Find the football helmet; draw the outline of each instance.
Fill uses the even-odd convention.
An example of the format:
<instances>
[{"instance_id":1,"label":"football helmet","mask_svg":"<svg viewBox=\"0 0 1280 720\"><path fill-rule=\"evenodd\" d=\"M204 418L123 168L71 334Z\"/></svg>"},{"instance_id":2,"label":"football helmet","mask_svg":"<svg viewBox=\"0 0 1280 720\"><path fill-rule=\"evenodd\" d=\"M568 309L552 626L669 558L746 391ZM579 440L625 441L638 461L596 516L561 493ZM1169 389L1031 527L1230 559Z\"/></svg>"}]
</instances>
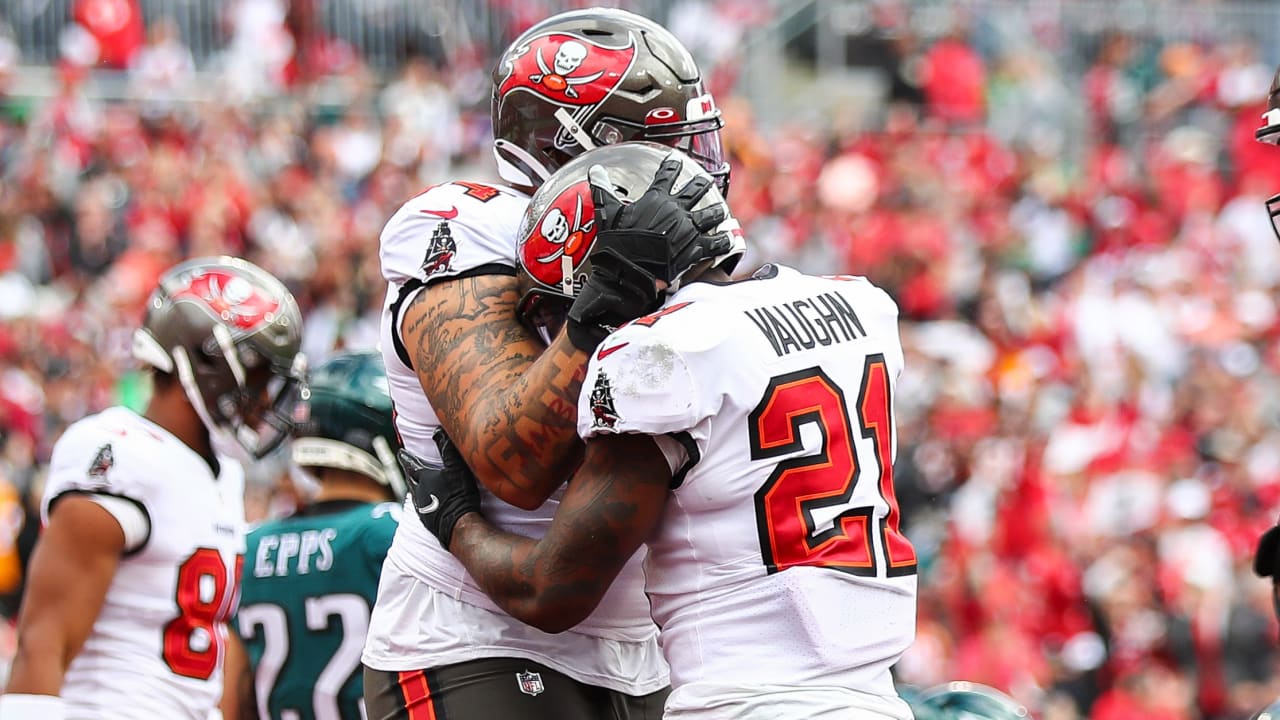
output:
<instances>
[{"instance_id":1,"label":"football helmet","mask_svg":"<svg viewBox=\"0 0 1280 720\"><path fill-rule=\"evenodd\" d=\"M373 351L339 353L311 371L308 378L310 399L301 406L300 419L291 448L293 461L301 467L326 467L353 471L367 476L388 487L397 499L405 498L406 485L395 454L401 446L394 424L393 407L381 354Z\"/></svg>"},{"instance_id":2,"label":"football helmet","mask_svg":"<svg viewBox=\"0 0 1280 720\"><path fill-rule=\"evenodd\" d=\"M549 343L563 322L569 306L590 272L591 263L590 252L596 237L594 205L588 175L589 168L597 164L607 169L616 194L624 203L637 198L647 190L663 160L673 154L681 159L683 167L676 183L677 190L694 177L709 175L700 163L672 148L649 142L626 142L594 149L575 158L558 171L535 192L526 211L519 234L517 275L520 297L517 307L517 316ZM730 233L733 240L730 250L712 260L711 266L731 271L746 249L745 240L721 193L713 186L693 209L698 210L718 204L724 205L725 219L716 231ZM677 280L669 290L673 292L680 286Z\"/></svg>"},{"instance_id":3,"label":"football helmet","mask_svg":"<svg viewBox=\"0 0 1280 720\"><path fill-rule=\"evenodd\" d=\"M954 681L922 691L908 700L918 720L1024 720L1032 717L1026 707L995 689L981 684L964 681Z\"/></svg>"},{"instance_id":4,"label":"football helmet","mask_svg":"<svg viewBox=\"0 0 1280 720\"><path fill-rule=\"evenodd\" d=\"M721 115L690 53L668 30L646 18L619 9L594 8L563 13L544 20L526 31L502 53L493 72L492 118L495 156L501 178L518 186L537 187L574 156L595 147L630 140L649 140L678 148L697 160L716 180L723 193L727 191L729 172L720 141Z\"/></svg>"},{"instance_id":5,"label":"football helmet","mask_svg":"<svg viewBox=\"0 0 1280 720\"><path fill-rule=\"evenodd\" d=\"M1280 720L1280 699L1252 716L1249 720Z\"/></svg>"},{"instance_id":6,"label":"football helmet","mask_svg":"<svg viewBox=\"0 0 1280 720\"><path fill-rule=\"evenodd\" d=\"M1262 117L1264 125L1255 132L1256 139L1260 142L1273 145L1280 145L1280 68L1277 68L1276 74L1270 87L1267 108ZM1280 240L1280 192L1266 199L1266 205L1275 234Z\"/></svg>"},{"instance_id":7,"label":"football helmet","mask_svg":"<svg viewBox=\"0 0 1280 720\"><path fill-rule=\"evenodd\" d=\"M176 376L194 409L212 435L230 437L254 458L261 458L279 446L294 430L293 412L298 399L306 394L306 361L301 349L302 317L294 298L279 280L246 260L224 256L192 259L166 270L148 301L145 320L133 337L133 356L159 370Z\"/></svg>"}]
</instances>

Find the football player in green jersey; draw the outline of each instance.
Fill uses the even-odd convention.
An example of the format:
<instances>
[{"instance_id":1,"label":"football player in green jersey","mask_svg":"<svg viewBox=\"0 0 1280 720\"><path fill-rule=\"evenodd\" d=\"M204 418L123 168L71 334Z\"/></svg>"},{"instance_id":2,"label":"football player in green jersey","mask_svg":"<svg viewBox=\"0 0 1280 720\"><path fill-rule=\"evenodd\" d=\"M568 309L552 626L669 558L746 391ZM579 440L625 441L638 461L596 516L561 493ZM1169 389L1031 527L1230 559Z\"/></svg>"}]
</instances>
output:
<instances>
[{"instance_id":1,"label":"football player in green jersey","mask_svg":"<svg viewBox=\"0 0 1280 720\"><path fill-rule=\"evenodd\" d=\"M240 610L233 626L243 642L244 655L229 658L223 709L225 718L291 719L363 718L360 655L383 561L398 523L401 505L389 501L405 498L405 483L394 454L399 446L393 423L392 406L381 357L374 352L340 354L314 370L310 377L309 417L301 423L292 447L293 460L319 482L320 490L314 501L294 515L264 523L249 534L242 578Z\"/></svg>"}]
</instances>

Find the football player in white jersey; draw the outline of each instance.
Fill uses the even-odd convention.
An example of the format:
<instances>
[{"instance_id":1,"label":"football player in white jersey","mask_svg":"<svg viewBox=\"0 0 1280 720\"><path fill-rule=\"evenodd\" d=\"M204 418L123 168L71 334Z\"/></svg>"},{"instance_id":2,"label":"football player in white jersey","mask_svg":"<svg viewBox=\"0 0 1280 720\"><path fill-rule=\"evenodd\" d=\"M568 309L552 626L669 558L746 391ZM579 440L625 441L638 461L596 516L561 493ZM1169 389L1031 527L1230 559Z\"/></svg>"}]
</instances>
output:
<instances>
[{"instance_id":1,"label":"football player in white jersey","mask_svg":"<svg viewBox=\"0 0 1280 720\"><path fill-rule=\"evenodd\" d=\"M1262 578L1270 578L1272 585L1273 605L1277 619L1280 620L1280 523L1266 531L1258 542L1253 565L1256 574ZM1263 117L1263 125L1255 132L1256 139L1261 142L1280 146L1280 68L1277 68L1268 96L1268 108ZM1267 200L1266 205L1276 236L1280 239L1280 192ZM1257 720L1280 720L1280 700L1256 715Z\"/></svg>"},{"instance_id":2,"label":"football player in white jersey","mask_svg":"<svg viewBox=\"0 0 1280 720\"><path fill-rule=\"evenodd\" d=\"M579 404L577 429L586 441L585 457L541 540L504 531L486 519L487 510L471 497L462 458L440 437L444 471L404 456L423 526L437 533L490 597L509 614L550 632L568 630L587 617L643 542L648 546L645 587L673 680L665 717L708 719L912 718L896 691L889 669L915 638L916 555L900 529L892 466L895 451L894 390L903 365L894 300L861 276L808 276L788 267L766 266L744 281L730 282L731 256L674 292L660 310L617 329L594 352ZM536 274L547 245L542 219L590 186L601 232L643 228L611 192L633 197L668 151L645 143L628 143L593 151L570 162L534 195L522 233L522 260L528 293L545 299L565 294L560 285ZM682 178L698 177L702 170L686 159Z\"/></svg>"},{"instance_id":3,"label":"football player in white jersey","mask_svg":"<svg viewBox=\"0 0 1280 720\"><path fill-rule=\"evenodd\" d=\"M224 257L190 260L167 271L149 300L144 324L134 335L134 356L153 367L153 393L143 414L116 406L72 424L55 444L42 503L43 533L34 551L18 627L18 647L6 691L0 698L0 720L184 718L207 720L221 695L225 623L236 608L238 570L244 547L243 474L239 462L223 452L258 458L275 448L292 430L292 406L302 392L305 362L300 352L301 316L293 297L277 279L246 261Z\"/></svg>"},{"instance_id":4,"label":"football player in white jersey","mask_svg":"<svg viewBox=\"0 0 1280 720\"><path fill-rule=\"evenodd\" d=\"M691 264L728 249L724 237L701 237L717 220L707 215L696 228L685 214L672 215L664 243L644 245L644 257L625 252L626 261L596 263L588 277L584 256L596 241L592 214L572 209L547 224L559 252L545 264L580 289L574 317L565 329L539 337L517 320L517 233L530 193L564 162L588 148L643 137L689 150L723 181L728 174L719 146L720 116L689 53L667 30L646 19L620 10L590 9L555 16L528 29L500 58L493 76L494 151L506 187L452 181L429 188L405 204L387 223L380 237L381 268L390 287L382 327L382 347L402 442L421 456L437 459L432 433L444 426L479 475L488 516L508 530L537 537L555 512L559 489L581 458L575 408L589 353L611 327L655 309L660 301L653 280L670 281ZM552 636L511 618L488 599L453 557L416 522L401 524L386 558L364 651L366 707L370 718L542 718L657 717L669 682L643 592L638 557L623 570L613 590L574 631ZM711 184L710 180L677 199L688 206Z\"/></svg>"}]
</instances>

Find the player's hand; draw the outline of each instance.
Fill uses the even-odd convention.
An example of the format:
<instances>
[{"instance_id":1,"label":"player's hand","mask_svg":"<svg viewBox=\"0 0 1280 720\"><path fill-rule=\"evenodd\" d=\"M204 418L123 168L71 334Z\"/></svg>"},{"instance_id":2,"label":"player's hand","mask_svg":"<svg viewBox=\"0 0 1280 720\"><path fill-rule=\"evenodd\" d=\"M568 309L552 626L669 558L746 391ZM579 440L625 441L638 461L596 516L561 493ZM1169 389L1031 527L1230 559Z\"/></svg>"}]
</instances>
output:
<instances>
[{"instance_id":1,"label":"player's hand","mask_svg":"<svg viewBox=\"0 0 1280 720\"><path fill-rule=\"evenodd\" d=\"M437 538L445 549L449 548L453 530L458 520L468 513L480 511L480 497L475 477L452 442L442 430L437 430L434 437L442 457L444 467L431 467L421 458L403 449L399 451L399 458L418 518L425 528Z\"/></svg>"},{"instance_id":2,"label":"player's hand","mask_svg":"<svg viewBox=\"0 0 1280 720\"><path fill-rule=\"evenodd\" d=\"M568 338L581 349L590 351L620 324L658 309L667 287L678 285L683 274L699 263L729 251L732 241L729 235L713 231L727 218L722 204L696 210L692 209L715 184L709 177L699 176L690 180L677 192L672 192L683 163L672 156L662 162L649 188L632 204L624 204L616 195L607 170L599 164L588 170L597 227L596 241L591 253L592 270L568 313Z\"/></svg>"}]
</instances>

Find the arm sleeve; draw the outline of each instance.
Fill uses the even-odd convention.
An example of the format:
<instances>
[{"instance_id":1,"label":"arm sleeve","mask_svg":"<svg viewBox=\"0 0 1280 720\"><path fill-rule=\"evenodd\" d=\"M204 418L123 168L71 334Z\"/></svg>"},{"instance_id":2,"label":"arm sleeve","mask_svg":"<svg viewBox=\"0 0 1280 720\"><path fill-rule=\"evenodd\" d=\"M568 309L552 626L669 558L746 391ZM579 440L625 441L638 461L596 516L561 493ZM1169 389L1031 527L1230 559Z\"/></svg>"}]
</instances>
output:
<instances>
[{"instance_id":1,"label":"arm sleeve","mask_svg":"<svg viewBox=\"0 0 1280 720\"><path fill-rule=\"evenodd\" d=\"M97 494L85 494L84 496L93 501L111 514L121 526L125 537L125 554L132 554L141 550L149 539L151 531L150 517L144 507L139 503L120 496Z\"/></svg>"}]
</instances>

